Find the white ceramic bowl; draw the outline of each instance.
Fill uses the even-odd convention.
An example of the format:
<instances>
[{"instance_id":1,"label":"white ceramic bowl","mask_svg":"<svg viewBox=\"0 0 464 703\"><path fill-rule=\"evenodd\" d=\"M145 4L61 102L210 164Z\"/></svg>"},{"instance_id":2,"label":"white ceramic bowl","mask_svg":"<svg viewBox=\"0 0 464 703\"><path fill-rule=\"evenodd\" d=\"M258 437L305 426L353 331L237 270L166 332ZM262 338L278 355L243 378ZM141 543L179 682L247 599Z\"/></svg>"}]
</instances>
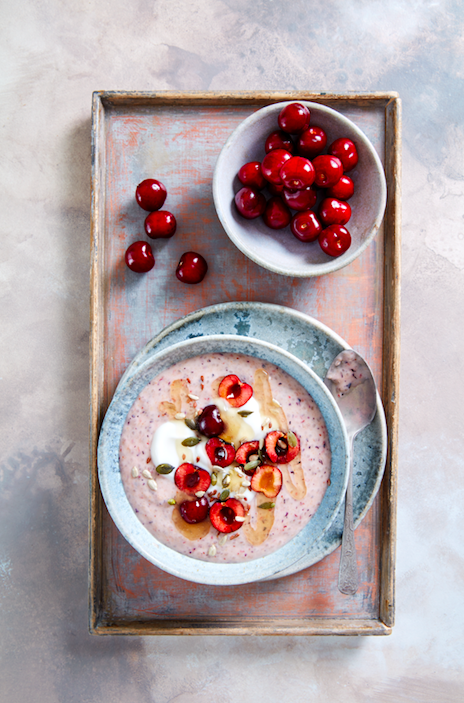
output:
<instances>
[{"instance_id":1,"label":"white ceramic bowl","mask_svg":"<svg viewBox=\"0 0 464 703\"><path fill-rule=\"evenodd\" d=\"M288 227L282 230L272 230L265 225L261 217L249 221L238 214L234 201L235 194L242 186L236 175L243 164L251 161L262 161L265 155L264 145L267 135L279 128L277 118L284 105L289 104L284 102L275 103L260 109L244 120L229 137L218 158L213 179L213 196L218 217L232 242L248 257L259 265L276 273L297 277L312 277L335 271L349 264L363 252L375 236L384 216L387 192L384 170L378 154L366 136L352 121L333 109L316 103L298 100L310 109L312 125L320 126L326 131L329 145L338 137L348 137L356 144L359 160L356 168L348 173L355 183L355 192L349 202L352 208L352 217L346 226L352 237L351 248L340 257L332 258L324 253L317 242L304 243L295 238Z\"/></svg>"},{"instance_id":2,"label":"white ceramic bowl","mask_svg":"<svg viewBox=\"0 0 464 703\"><path fill-rule=\"evenodd\" d=\"M149 357L133 374L122 379L105 416L100 435L98 450L98 469L103 498L116 525L125 538L143 557L163 570L186 580L211 585L231 585L251 582L275 576L305 556L309 547L327 531L338 513L346 491L349 455L347 434L340 412L331 395L319 377L304 363L292 355L269 343L241 336L211 335L180 342ZM121 434L128 413L139 394L152 379L175 363L194 356L215 352L229 352L251 355L277 365L298 381L309 393L317 404L324 418L328 431L332 455L330 484L316 513L303 529L289 542L273 553L249 562L228 564L203 561L181 554L167 547L153 537L137 518L126 496L119 469L119 449Z\"/></svg>"}]
</instances>

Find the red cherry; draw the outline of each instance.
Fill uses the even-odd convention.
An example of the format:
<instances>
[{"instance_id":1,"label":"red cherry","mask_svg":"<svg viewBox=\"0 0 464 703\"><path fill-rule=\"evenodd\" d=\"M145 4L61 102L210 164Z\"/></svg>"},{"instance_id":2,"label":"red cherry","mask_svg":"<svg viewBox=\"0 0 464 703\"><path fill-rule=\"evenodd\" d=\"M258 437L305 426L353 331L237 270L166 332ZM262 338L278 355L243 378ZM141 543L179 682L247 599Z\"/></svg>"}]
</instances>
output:
<instances>
[{"instance_id":1,"label":"red cherry","mask_svg":"<svg viewBox=\"0 0 464 703\"><path fill-rule=\"evenodd\" d=\"M137 241L128 247L125 254L125 261L127 266L133 271L139 273L143 273L147 272L153 268L155 264L155 261L150 244L143 241Z\"/></svg>"},{"instance_id":2,"label":"red cherry","mask_svg":"<svg viewBox=\"0 0 464 703\"><path fill-rule=\"evenodd\" d=\"M285 132L281 130L277 130L269 134L265 142L265 149L266 153L274 149L283 149L293 154L295 146L290 136Z\"/></svg>"},{"instance_id":3,"label":"red cherry","mask_svg":"<svg viewBox=\"0 0 464 703\"><path fill-rule=\"evenodd\" d=\"M298 437L293 433L292 433L296 441L295 447L289 444L287 435L280 431L275 430L267 433L265 440L265 446L266 452L270 460L275 463L289 463L297 456L300 450L300 443Z\"/></svg>"},{"instance_id":4,"label":"red cherry","mask_svg":"<svg viewBox=\"0 0 464 703\"><path fill-rule=\"evenodd\" d=\"M278 117L279 128L286 132L293 133L299 133L308 127L310 119L310 111L306 106L299 103L290 103L282 109Z\"/></svg>"},{"instance_id":5,"label":"red cherry","mask_svg":"<svg viewBox=\"0 0 464 703\"><path fill-rule=\"evenodd\" d=\"M284 187L293 190L300 190L308 187L313 184L315 177L315 170L310 160L300 156L294 156L283 164L279 174Z\"/></svg>"},{"instance_id":6,"label":"red cherry","mask_svg":"<svg viewBox=\"0 0 464 703\"><path fill-rule=\"evenodd\" d=\"M209 504L205 497L191 501L185 501L180 504L179 508L181 516L184 520L186 522L190 524L195 524L203 521L208 517Z\"/></svg>"},{"instance_id":7,"label":"red cherry","mask_svg":"<svg viewBox=\"0 0 464 703\"><path fill-rule=\"evenodd\" d=\"M262 464L255 472L251 480L251 489L256 492L260 492L269 498L275 498L279 493L282 486L282 473L277 467L269 464Z\"/></svg>"},{"instance_id":8,"label":"red cherry","mask_svg":"<svg viewBox=\"0 0 464 703\"><path fill-rule=\"evenodd\" d=\"M334 197L340 200L347 200L353 196L354 190L354 185L352 179L346 175L342 175L338 182L327 190L327 196Z\"/></svg>"},{"instance_id":9,"label":"red cherry","mask_svg":"<svg viewBox=\"0 0 464 703\"><path fill-rule=\"evenodd\" d=\"M249 187L245 186L239 190L235 196L235 204L239 213L244 217L248 219L253 219L261 215L264 211L266 204L266 199L262 193Z\"/></svg>"},{"instance_id":10,"label":"red cherry","mask_svg":"<svg viewBox=\"0 0 464 703\"><path fill-rule=\"evenodd\" d=\"M164 238L169 238L173 236L176 230L177 223L174 215L167 211L159 210L149 214L145 220L144 226L147 234L151 239Z\"/></svg>"},{"instance_id":11,"label":"red cherry","mask_svg":"<svg viewBox=\"0 0 464 703\"><path fill-rule=\"evenodd\" d=\"M338 224L343 225L347 223L351 216L351 207L347 202L339 200L335 198L325 198L321 203L319 209L319 216L322 222L325 226L333 224Z\"/></svg>"},{"instance_id":12,"label":"red cherry","mask_svg":"<svg viewBox=\"0 0 464 703\"><path fill-rule=\"evenodd\" d=\"M238 376L231 374L222 379L218 389L218 393L220 397L227 400L232 407L241 407L253 396L253 390L250 385L241 381Z\"/></svg>"},{"instance_id":13,"label":"red cherry","mask_svg":"<svg viewBox=\"0 0 464 703\"><path fill-rule=\"evenodd\" d=\"M299 212L294 215L291 221L290 226L292 232L296 238L303 242L311 242L316 240L323 228L315 213L311 210L307 210L305 211Z\"/></svg>"},{"instance_id":14,"label":"red cherry","mask_svg":"<svg viewBox=\"0 0 464 703\"><path fill-rule=\"evenodd\" d=\"M284 187L283 183L279 184L275 184L268 182L267 187L268 190L271 195L282 195L283 193Z\"/></svg>"},{"instance_id":15,"label":"red cherry","mask_svg":"<svg viewBox=\"0 0 464 703\"><path fill-rule=\"evenodd\" d=\"M166 200L167 192L166 188L160 181L153 179L146 179L139 184L136 189L136 200L141 208L147 211L155 211L160 209Z\"/></svg>"},{"instance_id":16,"label":"red cherry","mask_svg":"<svg viewBox=\"0 0 464 703\"><path fill-rule=\"evenodd\" d=\"M221 417L220 412L216 405L212 404L205 407L197 419L197 426L199 431L205 436L209 438L219 436L225 429L225 424Z\"/></svg>"},{"instance_id":17,"label":"red cherry","mask_svg":"<svg viewBox=\"0 0 464 703\"><path fill-rule=\"evenodd\" d=\"M234 532L242 526L243 522L236 520L236 516L242 518L246 515L244 506L238 500L231 498L224 502L215 502L210 509L210 519L212 524L215 529L222 533L229 533Z\"/></svg>"},{"instance_id":18,"label":"red cherry","mask_svg":"<svg viewBox=\"0 0 464 703\"><path fill-rule=\"evenodd\" d=\"M234 446L217 437L210 438L205 446L206 452L212 464L224 468L230 465L234 461L236 452Z\"/></svg>"},{"instance_id":19,"label":"red cherry","mask_svg":"<svg viewBox=\"0 0 464 703\"><path fill-rule=\"evenodd\" d=\"M243 467L245 465L250 461L255 460L259 458L258 452L259 452L259 440L252 440L254 441L245 442L241 444L236 453L235 458L236 462ZM256 469L248 469L244 472L251 476ZM253 459L250 457L256 457Z\"/></svg>"},{"instance_id":20,"label":"red cherry","mask_svg":"<svg viewBox=\"0 0 464 703\"><path fill-rule=\"evenodd\" d=\"M311 186L304 189L298 190L289 190L283 187L282 194L283 198L288 207L294 210L301 211L309 209L315 205L317 198L317 191Z\"/></svg>"},{"instance_id":21,"label":"red cherry","mask_svg":"<svg viewBox=\"0 0 464 703\"><path fill-rule=\"evenodd\" d=\"M333 257L338 257L347 251L351 244L351 236L348 230L344 226L335 224L334 225L330 225L321 232L319 236L319 243L323 251L327 254Z\"/></svg>"},{"instance_id":22,"label":"red cherry","mask_svg":"<svg viewBox=\"0 0 464 703\"><path fill-rule=\"evenodd\" d=\"M282 229L289 225L291 218L291 214L289 209L280 196L272 196L267 202L265 210L263 214L263 220L267 226L273 229Z\"/></svg>"},{"instance_id":23,"label":"red cherry","mask_svg":"<svg viewBox=\"0 0 464 703\"><path fill-rule=\"evenodd\" d=\"M194 252L185 252L180 259L176 271L176 277L182 282L190 284L195 284L201 282L204 278L208 269L207 261L199 254Z\"/></svg>"},{"instance_id":24,"label":"red cherry","mask_svg":"<svg viewBox=\"0 0 464 703\"><path fill-rule=\"evenodd\" d=\"M280 176L280 170L284 163L293 157L289 151L282 149L272 149L263 159L261 166L262 172L265 178L270 182L276 184L281 184L282 182Z\"/></svg>"},{"instance_id":25,"label":"red cherry","mask_svg":"<svg viewBox=\"0 0 464 703\"><path fill-rule=\"evenodd\" d=\"M206 470L194 465L190 463L182 463L177 469L174 476L176 486L185 493L189 495L194 495L198 492L201 491L205 492L210 486L211 480L210 474Z\"/></svg>"},{"instance_id":26,"label":"red cherry","mask_svg":"<svg viewBox=\"0 0 464 703\"><path fill-rule=\"evenodd\" d=\"M339 158L329 155L319 155L313 159L312 163L315 170L315 184L320 187L331 187L338 181L343 174L343 168L342 163Z\"/></svg>"},{"instance_id":27,"label":"red cherry","mask_svg":"<svg viewBox=\"0 0 464 703\"><path fill-rule=\"evenodd\" d=\"M238 173L238 177L242 184L254 189L260 190L265 187L266 181L261 170L261 163L258 161L253 161L245 164L241 167Z\"/></svg>"},{"instance_id":28,"label":"red cherry","mask_svg":"<svg viewBox=\"0 0 464 703\"><path fill-rule=\"evenodd\" d=\"M349 138L338 138L330 146L328 150L329 154L338 157L342 163L344 171L349 171L357 165L358 161L358 153L355 145Z\"/></svg>"},{"instance_id":29,"label":"red cherry","mask_svg":"<svg viewBox=\"0 0 464 703\"><path fill-rule=\"evenodd\" d=\"M320 154L326 146L327 140L327 136L324 130L317 126L310 126L300 134L298 144L298 153L303 156L311 159Z\"/></svg>"}]
</instances>

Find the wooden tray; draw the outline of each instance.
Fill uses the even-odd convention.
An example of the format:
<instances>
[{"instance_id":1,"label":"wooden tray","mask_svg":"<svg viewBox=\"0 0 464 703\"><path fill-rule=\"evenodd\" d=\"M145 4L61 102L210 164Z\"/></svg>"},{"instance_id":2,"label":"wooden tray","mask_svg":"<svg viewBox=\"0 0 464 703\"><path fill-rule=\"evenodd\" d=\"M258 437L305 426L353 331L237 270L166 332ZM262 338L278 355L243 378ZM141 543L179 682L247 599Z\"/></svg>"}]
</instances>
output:
<instances>
[{"instance_id":1,"label":"wooden tray","mask_svg":"<svg viewBox=\"0 0 464 703\"><path fill-rule=\"evenodd\" d=\"M91 392L90 631L95 634L275 634L298 635L325 634L390 634L394 621L394 590L399 360L400 216L400 101L396 93L353 94L299 93L144 93L96 92L93 97L92 169ZM355 596L343 596L337 589L339 549L308 569L281 579L229 588L193 584L164 573L142 558L119 534L107 512L100 493L96 463L96 450L101 422L115 388L130 359L165 326L191 312L214 303L250 300L274 303L299 310L323 322L366 357L374 372L384 402L389 434L387 465L379 494L355 534L361 586ZM222 144L237 125L256 109L271 102L300 99L323 103L347 115L369 136L384 164L388 189L386 217L376 239L355 262L335 273L316 279L292 279L272 274L249 261L230 243L215 214L211 191L212 173ZM138 276L127 270L123 261L126 247L138 239L147 240L143 228L144 214L134 200L135 185L146 177L158 177L169 189L165 207L176 214L179 229L173 239L152 243L157 265L149 274ZM174 270L183 251L203 252L209 263L208 277L199 286L186 286L175 279Z\"/></svg>"}]
</instances>

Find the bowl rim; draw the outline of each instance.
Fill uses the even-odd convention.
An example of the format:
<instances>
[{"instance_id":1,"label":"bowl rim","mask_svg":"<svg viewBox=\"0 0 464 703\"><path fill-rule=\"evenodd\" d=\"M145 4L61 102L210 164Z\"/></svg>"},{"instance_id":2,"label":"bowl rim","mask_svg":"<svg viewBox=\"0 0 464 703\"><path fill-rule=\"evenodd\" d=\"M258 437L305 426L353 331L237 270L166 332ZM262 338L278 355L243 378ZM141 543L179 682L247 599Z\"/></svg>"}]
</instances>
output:
<instances>
[{"instance_id":1,"label":"bowl rim","mask_svg":"<svg viewBox=\"0 0 464 703\"><path fill-rule=\"evenodd\" d=\"M271 578L301 559L309 534L312 544L326 532L338 514L346 492L350 453L348 436L339 408L323 382L312 369L296 357L277 346L261 340L238 335L217 334L193 338L176 343L145 360L133 375L120 381L102 423L97 452L98 475L103 497L110 514L120 532L136 551L158 568L182 579L208 585L236 585ZM245 562L233 563L216 563L192 558L162 544L142 525L132 508L126 495L119 470L119 446L121 433L128 413L138 395L151 379L180 359L172 360L173 355L178 354L185 359L204 353L207 346L210 353L231 351L255 356L275 364L294 377L291 369L296 369L301 376L295 379L309 392L323 414L328 430L336 435L338 443L332 450L332 471L336 461L338 472L329 486L315 515L295 537L282 547L269 555ZM329 408L325 410L320 406L321 398L328 402ZM329 517L323 516L325 508L329 508Z\"/></svg>"},{"instance_id":2,"label":"bowl rim","mask_svg":"<svg viewBox=\"0 0 464 703\"><path fill-rule=\"evenodd\" d=\"M258 109L242 121L229 136L222 148L217 159L213 175L212 190L216 213L226 233L238 249L256 264L273 272L281 275L302 278L310 278L337 271L353 262L370 244L379 230L385 214L387 198L387 187L384 167L377 152L368 138L364 133L352 120L336 110L320 103L297 99L291 100L279 101ZM240 137L242 132L246 130L265 117L270 113L280 111L284 106L295 102L306 105L310 110L315 112L319 111L336 118L354 132L368 149L375 163L379 175L380 185L380 206L369 233L360 246L345 258L338 257L319 264L314 264L309 271L300 267L283 270L259 256L230 230L220 206L220 192L222 188L219 182L219 173L228 153Z\"/></svg>"}]
</instances>

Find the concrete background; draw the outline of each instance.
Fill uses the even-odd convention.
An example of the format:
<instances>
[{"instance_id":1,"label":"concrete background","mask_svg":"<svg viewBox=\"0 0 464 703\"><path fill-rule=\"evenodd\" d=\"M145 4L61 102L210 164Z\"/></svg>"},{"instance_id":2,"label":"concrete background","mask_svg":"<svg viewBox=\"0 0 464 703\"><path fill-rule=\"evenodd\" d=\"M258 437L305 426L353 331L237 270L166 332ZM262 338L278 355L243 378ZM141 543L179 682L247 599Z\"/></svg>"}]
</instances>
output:
<instances>
[{"instance_id":1,"label":"concrete background","mask_svg":"<svg viewBox=\"0 0 464 703\"><path fill-rule=\"evenodd\" d=\"M0 388L0 600L1 618L0 701L21 703L118 701L136 703L195 703L244 701L380 703L452 703L463 700L463 494L462 389L464 230L463 215L464 143L464 8L457 0L292 0L154 0L148 1L0 0L1 157L0 218L1 373ZM87 630L88 400L90 129L91 92L96 89L185 90L301 89L335 91L397 90L403 99L403 291L397 583L397 623L390 638L164 638L91 637Z\"/></svg>"}]
</instances>

